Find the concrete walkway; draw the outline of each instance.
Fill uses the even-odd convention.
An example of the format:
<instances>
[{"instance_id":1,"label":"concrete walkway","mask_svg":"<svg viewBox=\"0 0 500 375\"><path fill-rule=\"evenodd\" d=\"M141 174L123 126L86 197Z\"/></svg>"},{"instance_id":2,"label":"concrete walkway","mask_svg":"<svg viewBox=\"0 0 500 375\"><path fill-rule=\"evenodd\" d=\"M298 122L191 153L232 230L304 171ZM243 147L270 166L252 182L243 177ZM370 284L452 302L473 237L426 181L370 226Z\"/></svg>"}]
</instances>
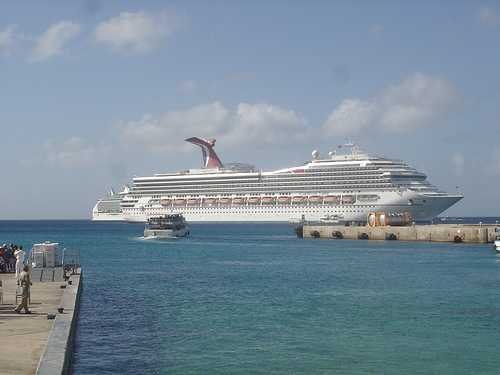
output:
<instances>
[{"instance_id":1,"label":"concrete walkway","mask_svg":"<svg viewBox=\"0 0 500 375\"><path fill-rule=\"evenodd\" d=\"M56 313L61 301L64 289L59 288L64 282L34 282L31 291L31 315L19 314L13 312L15 300L16 283L14 274L0 274L3 285L3 302L0 306L0 374L34 374L41 356L44 351L54 320L47 320L47 313Z\"/></svg>"}]
</instances>

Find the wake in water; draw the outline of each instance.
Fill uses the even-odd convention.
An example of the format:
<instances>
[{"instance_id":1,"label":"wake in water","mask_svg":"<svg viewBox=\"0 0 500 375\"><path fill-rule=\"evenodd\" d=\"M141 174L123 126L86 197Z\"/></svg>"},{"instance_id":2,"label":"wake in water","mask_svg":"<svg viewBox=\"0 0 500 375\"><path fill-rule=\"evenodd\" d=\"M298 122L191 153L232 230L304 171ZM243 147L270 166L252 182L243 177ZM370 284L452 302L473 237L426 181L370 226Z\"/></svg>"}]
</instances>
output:
<instances>
[{"instance_id":1,"label":"wake in water","mask_svg":"<svg viewBox=\"0 0 500 375\"><path fill-rule=\"evenodd\" d=\"M176 241L186 238L184 237L171 237L165 238L166 237L149 236L147 237L141 236L137 237L133 237L132 240L143 241L150 241L154 240L155 241L168 242L174 240L172 241Z\"/></svg>"}]
</instances>

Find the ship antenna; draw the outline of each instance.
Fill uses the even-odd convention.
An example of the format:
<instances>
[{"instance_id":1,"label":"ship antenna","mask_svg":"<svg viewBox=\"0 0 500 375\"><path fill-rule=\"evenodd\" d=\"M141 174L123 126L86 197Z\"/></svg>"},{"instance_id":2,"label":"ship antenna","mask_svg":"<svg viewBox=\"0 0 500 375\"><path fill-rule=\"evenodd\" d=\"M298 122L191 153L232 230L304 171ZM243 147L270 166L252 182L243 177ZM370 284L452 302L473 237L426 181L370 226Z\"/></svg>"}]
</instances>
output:
<instances>
[{"instance_id":1,"label":"ship antenna","mask_svg":"<svg viewBox=\"0 0 500 375\"><path fill-rule=\"evenodd\" d=\"M357 145L352 142L351 138L347 138L344 147L350 148L351 150L351 154L353 155L357 154L358 150L358 149Z\"/></svg>"}]
</instances>

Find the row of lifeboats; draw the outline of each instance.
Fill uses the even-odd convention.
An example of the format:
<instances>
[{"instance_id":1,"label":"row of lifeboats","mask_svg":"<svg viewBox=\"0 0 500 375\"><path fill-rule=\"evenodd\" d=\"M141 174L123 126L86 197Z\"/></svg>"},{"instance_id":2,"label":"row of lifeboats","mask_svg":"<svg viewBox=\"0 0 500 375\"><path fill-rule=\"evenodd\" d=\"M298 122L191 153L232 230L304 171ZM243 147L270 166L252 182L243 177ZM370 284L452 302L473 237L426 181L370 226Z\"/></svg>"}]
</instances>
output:
<instances>
[{"instance_id":1,"label":"row of lifeboats","mask_svg":"<svg viewBox=\"0 0 500 375\"><path fill-rule=\"evenodd\" d=\"M282 196L244 197L225 197L217 198L213 197L199 198L164 198L160 200L160 204L165 207L176 206L186 206L190 207L203 206L225 206L230 205L234 206L251 205L287 205L316 204L353 204L357 201L355 195L329 195L323 196L319 195L305 196Z\"/></svg>"}]
</instances>

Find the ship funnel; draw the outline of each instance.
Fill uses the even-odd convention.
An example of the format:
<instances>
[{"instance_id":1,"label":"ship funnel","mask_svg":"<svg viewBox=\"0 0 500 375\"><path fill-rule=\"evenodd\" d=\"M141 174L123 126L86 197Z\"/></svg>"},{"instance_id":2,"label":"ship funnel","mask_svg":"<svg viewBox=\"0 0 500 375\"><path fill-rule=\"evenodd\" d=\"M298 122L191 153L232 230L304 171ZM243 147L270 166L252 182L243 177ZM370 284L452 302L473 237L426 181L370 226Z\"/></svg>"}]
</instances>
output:
<instances>
[{"instance_id":1,"label":"ship funnel","mask_svg":"<svg viewBox=\"0 0 500 375\"><path fill-rule=\"evenodd\" d=\"M216 139L208 139L208 140L196 137L192 137L185 140L190 143L194 144L200 147L202 151L204 167L211 169L222 168L222 164L219 158L213 148L215 145Z\"/></svg>"}]
</instances>

